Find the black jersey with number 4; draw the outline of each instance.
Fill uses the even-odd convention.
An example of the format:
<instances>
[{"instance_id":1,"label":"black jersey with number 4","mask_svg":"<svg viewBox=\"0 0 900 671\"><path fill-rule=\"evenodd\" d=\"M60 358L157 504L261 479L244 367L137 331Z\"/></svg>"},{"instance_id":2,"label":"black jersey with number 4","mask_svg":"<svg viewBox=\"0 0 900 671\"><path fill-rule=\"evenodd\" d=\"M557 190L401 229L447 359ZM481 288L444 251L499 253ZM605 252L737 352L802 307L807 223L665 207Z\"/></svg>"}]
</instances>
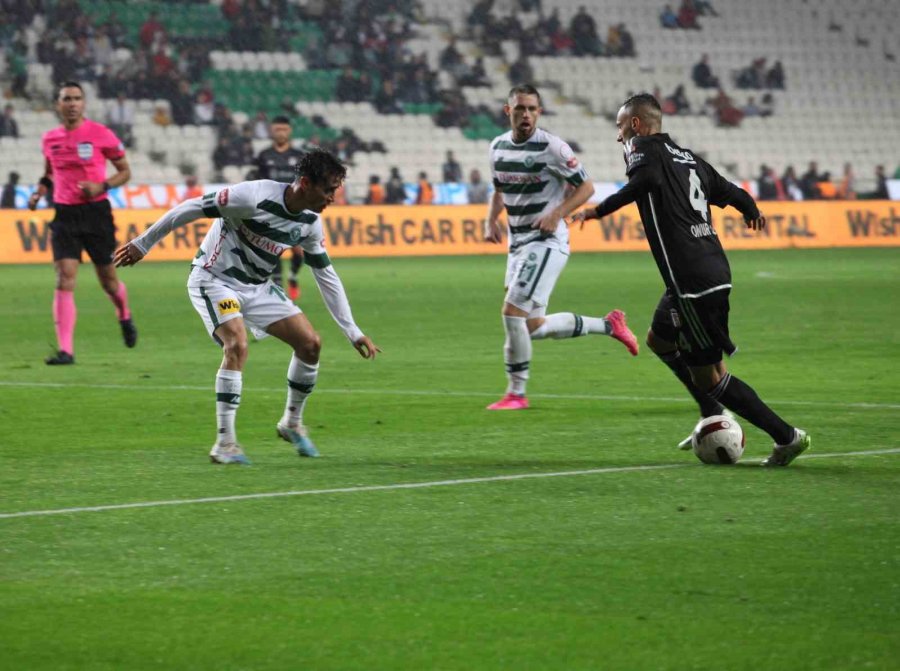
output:
<instances>
[{"instance_id":1,"label":"black jersey with number 4","mask_svg":"<svg viewBox=\"0 0 900 671\"><path fill-rule=\"evenodd\" d=\"M690 298L731 287L730 267L712 222L710 206L734 206L748 219L758 218L759 212L751 196L724 178L711 166L688 149L680 147L665 133L635 137L625 143L626 173L630 180L620 191L602 202L598 208L598 216L606 216L629 202L636 202L652 252L666 286L678 296Z\"/></svg>"},{"instance_id":2,"label":"black jersey with number 4","mask_svg":"<svg viewBox=\"0 0 900 671\"><path fill-rule=\"evenodd\" d=\"M295 178L295 167L305 152L292 147L282 152L277 151L274 147L270 147L260 152L256 160L258 179L268 179L280 182L289 183L293 182Z\"/></svg>"}]
</instances>

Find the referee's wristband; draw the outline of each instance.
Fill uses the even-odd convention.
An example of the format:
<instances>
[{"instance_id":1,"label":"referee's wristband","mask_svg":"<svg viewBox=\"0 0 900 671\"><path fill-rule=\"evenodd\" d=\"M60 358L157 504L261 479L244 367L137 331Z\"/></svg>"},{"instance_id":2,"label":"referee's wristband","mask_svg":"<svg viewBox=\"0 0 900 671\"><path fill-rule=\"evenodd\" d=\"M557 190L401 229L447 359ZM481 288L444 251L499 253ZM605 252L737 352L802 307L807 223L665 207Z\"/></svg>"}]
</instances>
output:
<instances>
[{"instance_id":1,"label":"referee's wristband","mask_svg":"<svg viewBox=\"0 0 900 671\"><path fill-rule=\"evenodd\" d=\"M109 191L111 187L110 188L110 184L106 181L103 181L102 184L103 193L105 193Z\"/></svg>"}]
</instances>

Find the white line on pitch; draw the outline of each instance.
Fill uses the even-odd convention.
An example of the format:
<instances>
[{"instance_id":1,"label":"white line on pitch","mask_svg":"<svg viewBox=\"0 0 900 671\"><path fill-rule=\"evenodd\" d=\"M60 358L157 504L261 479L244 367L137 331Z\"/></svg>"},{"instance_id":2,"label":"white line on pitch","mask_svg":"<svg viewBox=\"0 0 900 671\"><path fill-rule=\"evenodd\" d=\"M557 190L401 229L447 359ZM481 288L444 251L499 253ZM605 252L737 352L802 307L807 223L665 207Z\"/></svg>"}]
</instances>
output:
<instances>
[{"instance_id":1,"label":"white line on pitch","mask_svg":"<svg viewBox=\"0 0 900 671\"><path fill-rule=\"evenodd\" d=\"M79 507L6 513L0 513L0 519L43 516L77 513L209 503L227 502L258 499L366 492L429 488L508 481L562 477L585 475L685 468L697 463L670 464L614 467L555 472L513 474L446 480L334 488L311 490L298 490L188 499L181 499ZM801 460L895 454L900 452L900 448L889 449L805 455ZM761 461L757 459L747 461L752 463Z\"/></svg>"},{"instance_id":2,"label":"white line on pitch","mask_svg":"<svg viewBox=\"0 0 900 671\"><path fill-rule=\"evenodd\" d=\"M213 386L183 385L147 385L72 383L22 382L0 380L0 387L65 388L83 388L142 391L196 391L209 392ZM490 397L495 397L497 392L471 391L365 389L317 388L315 393L350 394L397 396ZM529 396L534 399L582 400L593 401L636 402L663 402L694 403L693 399L686 396L680 397L666 397L611 395L535 393ZM794 400L771 400L771 405L784 405L884 410L900 409L900 404L861 402L830 402ZM245 386L244 393L284 393L284 388L249 388Z\"/></svg>"}]
</instances>

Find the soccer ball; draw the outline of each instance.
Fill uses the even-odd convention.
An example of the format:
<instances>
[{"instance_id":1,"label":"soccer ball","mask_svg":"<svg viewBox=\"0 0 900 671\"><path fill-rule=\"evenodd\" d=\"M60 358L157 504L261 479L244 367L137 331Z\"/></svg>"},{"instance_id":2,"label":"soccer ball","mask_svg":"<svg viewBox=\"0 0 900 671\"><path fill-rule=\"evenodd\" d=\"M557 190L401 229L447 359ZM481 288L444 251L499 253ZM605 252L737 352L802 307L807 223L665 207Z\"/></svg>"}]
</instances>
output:
<instances>
[{"instance_id":1,"label":"soccer ball","mask_svg":"<svg viewBox=\"0 0 900 671\"><path fill-rule=\"evenodd\" d=\"M716 415L701 419L695 428L691 440L693 452L704 464L733 464L738 462L743 453L745 442L745 437L742 429L734 418L723 415Z\"/></svg>"}]
</instances>

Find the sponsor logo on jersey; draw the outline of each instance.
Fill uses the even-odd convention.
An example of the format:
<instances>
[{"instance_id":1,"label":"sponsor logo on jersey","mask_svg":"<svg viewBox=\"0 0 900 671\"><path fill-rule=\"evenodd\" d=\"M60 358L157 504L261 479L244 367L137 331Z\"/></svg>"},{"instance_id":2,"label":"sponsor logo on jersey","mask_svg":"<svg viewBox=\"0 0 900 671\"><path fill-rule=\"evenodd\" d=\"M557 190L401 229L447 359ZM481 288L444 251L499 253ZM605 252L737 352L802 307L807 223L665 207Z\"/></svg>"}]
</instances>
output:
<instances>
[{"instance_id":1,"label":"sponsor logo on jersey","mask_svg":"<svg viewBox=\"0 0 900 671\"><path fill-rule=\"evenodd\" d=\"M217 197L217 203L219 207L226 206L228 202L229 194L227 188L220 190Z\"/></svg>"},{"instance_id":2,"label":"sponsor logo on jersey","mask_svg":"<svg viewBox=\"0 0 900 671\"><path fill-rule=\"evenodd\" d=\"M83 142L77 144L77 153L79 157L83 160L90 160L93 156L93 144L90 142Z\"/></svg>"},{"instance_id":3,"label":"sponsor logo on jersey","mask_svg":"<svg viewBox=\"0 0 900 671\"><path fill-rule=\"evenodd\" d=\"M236 299L229 298L218 301L218 310L221 316L239 312L240 308L239 304Z\"/></svg>"},{"instance_id":4,"label":"sponsor logo on jersey","mask_svg":"<svg viewBox=\"0 0 900 671\"><path fill-rule=\"evenodd\" d=\"M676 157L674 161L678 163L696 164L696 161L690 152L684 150L680 150L670 146L668 143L664 143L665 146L669 153Z\"/></svg>"}]
</instances>

